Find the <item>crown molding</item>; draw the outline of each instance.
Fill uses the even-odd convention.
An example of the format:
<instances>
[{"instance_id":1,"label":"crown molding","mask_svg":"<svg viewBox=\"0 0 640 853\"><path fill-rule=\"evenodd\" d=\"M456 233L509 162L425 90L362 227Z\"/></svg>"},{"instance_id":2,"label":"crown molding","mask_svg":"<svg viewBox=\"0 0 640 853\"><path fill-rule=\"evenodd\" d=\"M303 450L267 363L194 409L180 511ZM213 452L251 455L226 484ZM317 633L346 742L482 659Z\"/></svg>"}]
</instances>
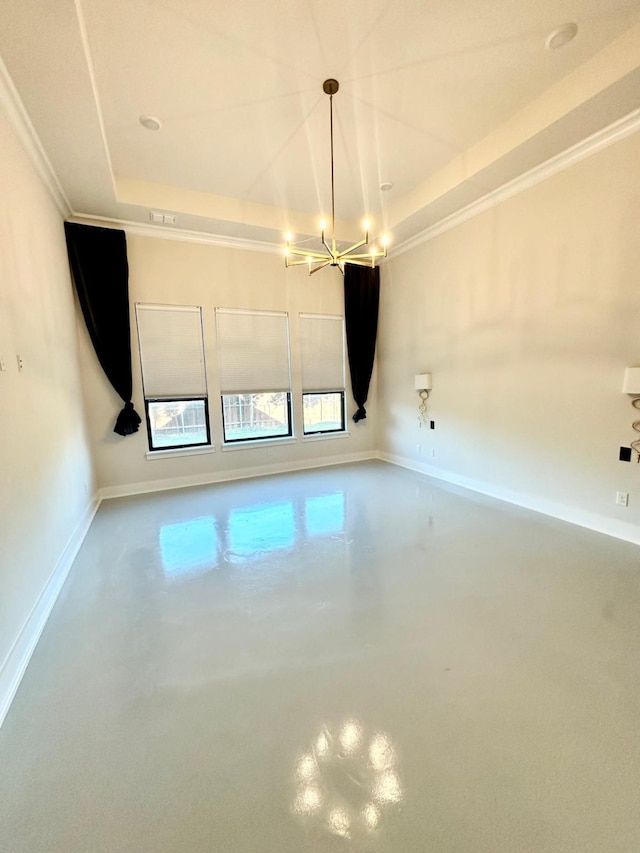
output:
<instances>
[{"instance_id":1,"label":"crown molding","mask_svg":"<svg viewBox=\"0 0 640 853\"><path fill-rule=\"evenodd\" d=\"M6 66L0 56L0 105L24 149L32 165L44 184L59 211L63 217L68 216L71 210L71 206L59 180L31 121Z\"/></svg>"},{"instance_id":2,"label":"crown molding","mask_svg":"<svg viewBox=\"0 0 640 853\"><path fill-rule=\"evenodd\" d=\"M401 243L393 247L393 258L427 242L524 191L565 170L631 135L640 130L640 108L626 116L522 174Z\"/></svg>"},{"instance_id":3,"label":"crown molding","mask_svg":"<svg viewBox=\"0 0 640 853\"><path fill-rule=\"evenodd\" d=\"M139 236L183 242L204 244L218 247L275 254L282 254L282 247L277 244L243 238L212 234L205 232L178 229L160 225L123 220L78 212L73 212L67 217L68 221L83 224L98 224L104 227L122 228L127 233Z\"/></svg>"}]
</instances>

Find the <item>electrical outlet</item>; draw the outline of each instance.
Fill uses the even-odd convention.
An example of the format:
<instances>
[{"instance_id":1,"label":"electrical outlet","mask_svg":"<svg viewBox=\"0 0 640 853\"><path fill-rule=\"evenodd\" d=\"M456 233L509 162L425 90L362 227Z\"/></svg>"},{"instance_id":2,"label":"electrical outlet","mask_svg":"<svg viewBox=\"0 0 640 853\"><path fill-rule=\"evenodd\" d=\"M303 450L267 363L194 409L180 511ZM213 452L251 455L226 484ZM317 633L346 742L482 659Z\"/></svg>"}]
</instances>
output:
<instances>
[{"instance_id":1,"label":"electrical outlet","mask_svg":"<svg viewBox=\"0 0 640 853\"><path fill-rule=\"evenodd\" d=\"M24 364L22 357L18 354L17 356L16 354L16 359L19 372L23 370Z\"/></svg>"},{"instance_id":2,"label":"electrical outlet","mask_svg":"<svg viewBox=\"0 0 640 853\"><path fill-rule=\"evenodd\" d=\"M430 450L430 456L433 457L435 456L435 450L436 449L432 448Z\"/></svg>"},{"instance_id":3,"label":"electrical outlet","mask_svg":"<svg viewBox=\"0 0 640 853\"><path fill-rule=\"evenodd\" d=\"M420 444L416 444L416 452L419 454L421 454L421 446Z\"/></svg>"},{"instance_id":4,"label":"electrical outlet","mask_svg":"<svg viewBox=\"0 0 640 853\"><path fill-rule=\"evenodd\" d=\"M623 507L628 507L629 495L630 494L622 492L616 492L616 505Z\"/></svg>"}]
</instances>

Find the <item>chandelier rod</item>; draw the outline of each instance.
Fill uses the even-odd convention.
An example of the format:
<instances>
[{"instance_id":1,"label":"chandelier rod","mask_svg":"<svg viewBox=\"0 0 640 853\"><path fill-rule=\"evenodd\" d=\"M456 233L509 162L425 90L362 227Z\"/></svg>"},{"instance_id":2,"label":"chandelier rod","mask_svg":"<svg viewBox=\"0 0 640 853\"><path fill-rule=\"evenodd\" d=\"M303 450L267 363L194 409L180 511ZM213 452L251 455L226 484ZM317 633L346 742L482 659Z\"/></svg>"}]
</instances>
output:
<instances>
[{"instance_id":1,"label":"chandelier rod","mask_svg":"<svg viewBox=\"0 0 640 853\"><path fill-rule=\"evenodd\" d=\"M335 233L335 202L334 179L334 146L333 123L333 94L330 94L330 129L331 151L331 188L332 210L332 248L334 252L336 248Z\"/></svg>"}]
</instances>

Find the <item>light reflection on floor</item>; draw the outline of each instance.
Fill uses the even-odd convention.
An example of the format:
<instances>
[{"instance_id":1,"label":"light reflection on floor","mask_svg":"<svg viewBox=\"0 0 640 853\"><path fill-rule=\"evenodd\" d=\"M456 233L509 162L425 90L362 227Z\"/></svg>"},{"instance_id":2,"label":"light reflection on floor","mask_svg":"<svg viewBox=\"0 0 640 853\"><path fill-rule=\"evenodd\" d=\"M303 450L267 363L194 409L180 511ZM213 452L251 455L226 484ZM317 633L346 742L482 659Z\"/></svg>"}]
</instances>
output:
<instances>
[{"instance_id":1,"label":"light reflection on floor","mask_svg":"<svg viewBox=\"0 0 640 853\"><path fill-rule=\"evenodd\" d=\"M194 518L189 521L162 525L159 532L159 546L162 563L165 574L171 577L209 571L216 568L218 564L219 544L215 518L211 516Z\"/></svg>"},{"instance_id":2,"label":"light reflection on floor","mask_svg":"<svg viewBox=\"0 0 640 853\"><path fill-rule=\"evenodd\" d=\"M369 732L359 719L349 718L339 725L324 724L312 740L307 750L296 761L293 774L295 791L290 810L302 820L304 828L352 840L367 837L381 828L391 809L400 808L404 794L399 772L397 751L387 733L379 731Z\"/></svg>"}]
</instances>

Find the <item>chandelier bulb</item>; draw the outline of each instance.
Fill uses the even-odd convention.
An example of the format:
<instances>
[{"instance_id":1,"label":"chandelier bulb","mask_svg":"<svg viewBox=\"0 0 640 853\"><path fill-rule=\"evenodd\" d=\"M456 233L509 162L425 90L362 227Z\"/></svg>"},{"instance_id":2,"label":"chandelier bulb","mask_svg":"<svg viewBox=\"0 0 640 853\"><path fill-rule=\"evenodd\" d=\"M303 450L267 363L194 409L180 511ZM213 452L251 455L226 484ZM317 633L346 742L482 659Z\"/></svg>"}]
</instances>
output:
<instances>
[{"instance_id":1,"label":"chandelier bulb","mask_svg":"<svg viewBox=\"0 0 640 853\"><path fill-rule=\"evenodd\" d=\"M370 228L370 223L369 219L365 219L363 223L363 227L366 232L368 232Z\"/></svg>"}]
</instances>

